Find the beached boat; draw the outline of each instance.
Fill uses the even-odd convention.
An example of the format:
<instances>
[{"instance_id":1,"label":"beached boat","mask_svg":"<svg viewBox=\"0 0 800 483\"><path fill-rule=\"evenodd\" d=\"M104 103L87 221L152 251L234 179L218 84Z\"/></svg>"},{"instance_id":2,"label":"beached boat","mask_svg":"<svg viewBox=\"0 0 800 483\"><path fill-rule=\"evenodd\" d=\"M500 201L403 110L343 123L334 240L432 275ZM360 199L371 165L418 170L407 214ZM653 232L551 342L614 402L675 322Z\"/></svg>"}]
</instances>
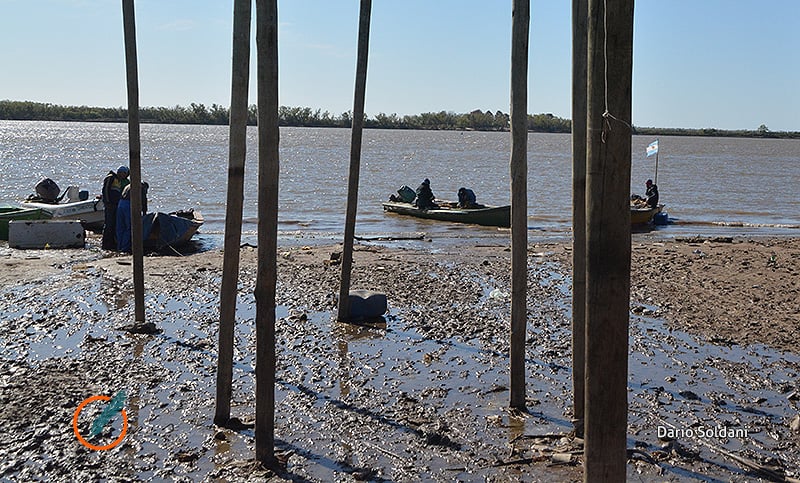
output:
<instances>
[{"instance_id":1,"label":"beached boat","mask_svg":"<svg viewBox=\"0 0 800 483\"><path fill-rule=\"evenodd\" d=\"M396 201L383 202L383 209L387 212L434 220L474 224L486 226L510 227L510 205L500 206L491 206L485 205L480 208L458 208L456 203L437 200L438 208L428 209L419 209L411 203Z\"/></svg>"},{"instance_id":2,"label":"beached boat","mask_svg":"<svg viewBox=\"0 0 800 483\"><path fill-rule=\"evenodd\" d=\"M197 231L204 221L200 212L190 210L172 213L165 213L159 212L146 214L143 218L143 227L144 247L153 250L161 250L168 247L176 247L188 242Z\"/></svg>"},{"instance_id":3,"label":"beached boat","mask_svg":"<svg viewBox=\"0 0 800 483\"><path fill-rule=\"evenodd\" d=\"M640 225L652 223L655 216L662 211L664 205L660 204L655 207L641 206L634 205L632 204L630 208L631 218L631 225Z\"/></svg>"},{"instance_id":4,"label":"beached boat","mask_svg":"<svg viewBox=\"0 0 800 483\"><path fill-rule=\"evenodd\" d=\"M28 201L20 202L19 206L25 208L41 210L44 215L44 218L56 220L77 220L81 222L84 228L95 231L102 230L104 222L104 203L99 199L87 199L85 200L70 201L55 203L48 203L40 201Z\"/></svg>"},{"instance_id":5,"label":"beached boat","mask_svg":"<svg viewBox=\"0 0 800 483\"><path fill-rule=\"evenodd\" d=\"M44 218L44 215L41 209L35 208L24 208L17 206L6 204L2 204L0 207L0 240L8 240L9 234L9 222L12 220L38 220Z\"/></svg>"}]
</instances>

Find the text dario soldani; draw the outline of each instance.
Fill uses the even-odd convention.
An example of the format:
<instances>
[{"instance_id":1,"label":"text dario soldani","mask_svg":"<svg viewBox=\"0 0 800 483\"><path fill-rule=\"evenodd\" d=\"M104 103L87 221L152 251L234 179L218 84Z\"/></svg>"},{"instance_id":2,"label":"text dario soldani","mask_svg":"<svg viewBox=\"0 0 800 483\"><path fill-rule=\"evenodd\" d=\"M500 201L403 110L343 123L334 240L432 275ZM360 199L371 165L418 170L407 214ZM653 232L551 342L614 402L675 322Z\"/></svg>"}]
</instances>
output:
<instances>
[{"instance_id":1,"label":"text dario soldani","mask_svg":"<svg viewBox=\"0 0 800 483\"><path fill-rule=\"evenodd\" d=\"M736 428L719 425L720 426L678 428L662 426L657 426L657 437L674 439L685 438L714 438L721 439L725 438L732 439L744 439L748 437L748 433L747 429L741 428Z\"/></svg>"}]
</instances>

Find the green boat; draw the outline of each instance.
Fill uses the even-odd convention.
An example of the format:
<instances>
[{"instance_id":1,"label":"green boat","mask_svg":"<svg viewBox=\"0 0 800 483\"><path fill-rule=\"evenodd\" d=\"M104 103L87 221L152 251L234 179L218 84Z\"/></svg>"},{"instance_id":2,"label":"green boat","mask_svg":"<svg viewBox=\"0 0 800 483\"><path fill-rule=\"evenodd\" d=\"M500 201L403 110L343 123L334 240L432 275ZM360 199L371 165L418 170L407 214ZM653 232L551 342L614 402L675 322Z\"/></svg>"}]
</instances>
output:
<instances>
[{"instance_id":1,"label":"green boat","mask_svg":"<svg viewBox=\"0 0 800 483\"><path fill-rule=\"evenodd\" d=\"M410 203L395 201L382 202L384 211L403 215L407 215L422 218L443 221L475 224L485 226L510 227L510 205L496 206L483 205L479 208L458 208L455 202L445 202L437 200L438 208L421 209Z\"/></svg>"},{"instance_id":2,"label":"green boat","mask_svg":"<svg viewBox=\"0 0 800 483\"><path fill-rule=\"evenodd\" d=\"M37 220L47 218L42 209L36 208L26 208L5 204L0 204L0 240L8 240L9 234L9 221L14 220Z\"/></svg>"}]
</instances>

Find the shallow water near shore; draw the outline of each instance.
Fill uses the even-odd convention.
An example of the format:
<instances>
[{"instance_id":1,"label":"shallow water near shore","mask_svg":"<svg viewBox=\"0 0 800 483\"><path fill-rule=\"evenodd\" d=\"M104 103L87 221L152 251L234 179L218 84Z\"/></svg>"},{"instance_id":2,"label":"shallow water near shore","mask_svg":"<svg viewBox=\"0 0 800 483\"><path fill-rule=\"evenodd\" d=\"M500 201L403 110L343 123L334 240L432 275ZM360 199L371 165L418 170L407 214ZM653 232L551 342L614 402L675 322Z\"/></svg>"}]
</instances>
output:
<instances>
[{"instance_id":1,"label":"shallow water near shore","mask_svg":"<svg viewBox=\"0 0 800 483\"><path fill-rule=\"evenodd\" d=\"M393 306L383 325L359 326L335 322L331 310L312 310L304 304L277 307L278 368L276 392L276 435L279 450L290 452L288 472L315 481L328 481L346 474L364 474L378 480L406 481L418 478L444 481L501 475L536 482L540 466L494 467L500 462L538 455L533 436L570 432L571 382L569 328L569 278L553 262L533 264L530 279L548 296L530 307L527 352L528 416L507 413L508 341L460 330L456 311L449 337L432 337L424 327L412 324L424 307ZM132 318L132 296L129 283L108 277L94 267L78 265L70 279L48 280L4 290L0 308L14 316L2 320L2 357L14 369L44 367L48 361L122 361L118 377L86 377L106 393L126 390L131 431L116 457L125 463L128 478L156 479L202 475L225 478L235 463L253 457L253 432L213 429L218 277L194 273L194 290L148 294L146 301L147 317L163 331L153 335L135 335L116 330ZM653 452L659 450L658 427L684 429L680 442L719 473L699 473L691 460L683 464L662 463L664 478L745 481L751 477L713 448L779 458L790 468L800 466L786 418L797 411L799 357L756 345L745 347L709 344L665 326L656 303L632 307L629 373L629 446ZM244 418L253 413L255 301L245 289L239 296L234 376L233 415ZM507 289L494 280L477 277L478 307L506 318ZM743 437L706 436L706 429L746 430ZM653 474L650 464L629 464L629 476ZM19 448L8 444L2 451L23 456ZM279 291L295 291L303 288L279 286ZM70 444L70 434L62 435L61 444ZM2 374L4 387L11 382L9 374ZM70 400L52 402L69 408ZM175 460L182 453L188 462ZM432 280L442 276L431 270Z\"/></svg>"}]
</instances>

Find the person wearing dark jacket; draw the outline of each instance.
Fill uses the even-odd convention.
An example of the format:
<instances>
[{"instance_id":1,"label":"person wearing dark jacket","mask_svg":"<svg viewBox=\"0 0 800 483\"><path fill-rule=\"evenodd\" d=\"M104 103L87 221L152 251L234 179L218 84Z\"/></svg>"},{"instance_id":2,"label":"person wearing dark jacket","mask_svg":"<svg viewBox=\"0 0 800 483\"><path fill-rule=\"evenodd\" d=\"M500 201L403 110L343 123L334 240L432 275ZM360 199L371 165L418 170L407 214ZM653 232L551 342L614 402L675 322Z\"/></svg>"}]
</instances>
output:
<instances>
[{"instance_id":1,"label":"person wearing dark jacket","mask_svg":"<svg viewBox=\"0 0 800 483\"><path fill-rule=\"evenodd\" d=\"M120 166L116 173L110 170L104 179L102 191L102 199L104 206L104 225L102 237L102 248L106 250L117 250L116 230L117 207L124 188L129 182L128 178L129 174L129 170L127 166Z\"/></svg>"},{"instance_id":2,"label":"person wearing dark jacket","mask_svg":"<svg viewBox=\"0 0 800 483\"><path fill-rule=\"evenodd\" d=\"M654 208L658 206L659 199L659 195L657 185L654 184L652 180L648 179L646 182L646 202L649 207Z\"/></svg>"},{"instance_id":3,"label":"person wearing dark jacket","mask_svg":"<svg viewBox=\"0 0 800 483\"><path fill-rule=\"evenodd\" d=\"M435 197L430 187L430 181L426 178L419 186L416 191L416 197L414 203L418 208L423 209L436 208L437 206L434 202Z\"/></svg>"},{"instance_id":4,"label":"person wearing dark jacket","mask_svg":"<svg viewBox=\"0 0 800 483\"><path fill-rule=\"evenodd\" d=\"M458 208L474 208L478 207L476 196L473 190L463 187L458 190Z\"/></svg>"}]
</instances>

